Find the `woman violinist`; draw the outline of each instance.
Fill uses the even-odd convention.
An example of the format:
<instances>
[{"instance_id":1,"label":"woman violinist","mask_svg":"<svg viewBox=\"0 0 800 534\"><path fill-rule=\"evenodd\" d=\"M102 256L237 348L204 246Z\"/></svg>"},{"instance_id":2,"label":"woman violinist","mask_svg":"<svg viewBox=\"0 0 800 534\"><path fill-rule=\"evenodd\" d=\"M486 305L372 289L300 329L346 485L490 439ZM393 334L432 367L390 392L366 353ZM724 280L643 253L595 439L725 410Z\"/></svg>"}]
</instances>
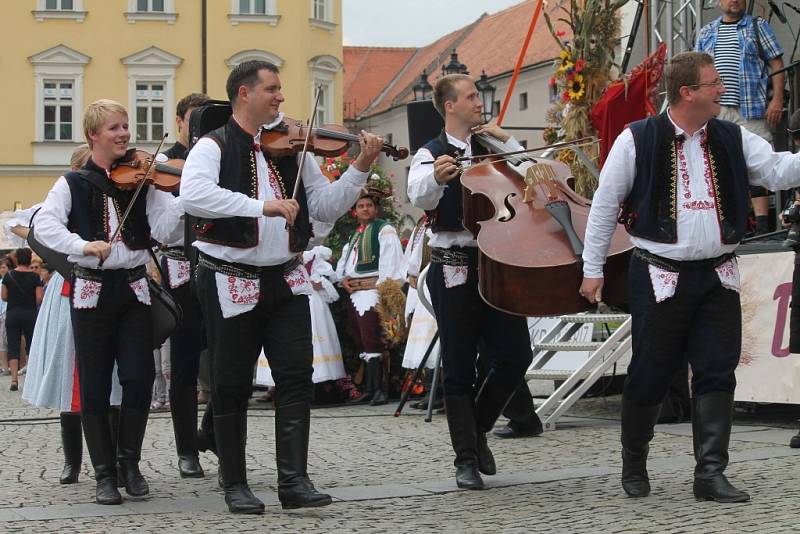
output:
<instances>
[{"instance_id":1,"label":"woman violinist","mask_svg":"<svg viewBox=\"0 0 800 534\"><path fill-rule=\"evenodd\" d=\"M121 104L110 100L98 100L87 107L83 119L84 133L92 154L83 168L60 177L50 191L36 220L35 236L45 246L67 255L75 265L72 282L71 308L85 437L96 479L96 501L100 504L120 504L123 500L117 488L117 473L108 417L112 372L116 361L123 392L119 424L118 459L122 484L130 497L143 497L149 493L148 485L138 466L147 420L154 374L149 291L145 276L145 265L150 258L148 250L152 239L162 242L170 241L182 230L180 200L148 184L133 201L131 192L109 186L111 172L131 156L128 146L130 136L127 111ZM119 221L131 202L133 207L119 232Z\"/></svg>"},{"instance_id":2,"label":"woman violinist","mask_svg":"<svg viewBox=\"0 0 800 534\"><path fill-rule=\"evenodd\" d=\"M457 486L477 490L484 486L480 474L493 475L497 469L485 438L521 380L532 358L529 335L525 318L508 314L491 307L482 300L478 290L478 250L474 234L464 228L464 210L459 168L453 156L487 153L471 139L474 133L488 134L503 142L509 150L522 149L520 145L496 125L481 126L483 107L473 80L467 75L448 75L439 79L434 88L434 105L445 120L444 131L417 152L410 168L408 191L412 204L426 210L431 222L431 262L426 280L434 308L441 341L446 412L455 459ZM476 360L479 343L489 377L481 384L477 383ZM435 159L434 166L422 164Z\"/></svg>"}]
</instances>

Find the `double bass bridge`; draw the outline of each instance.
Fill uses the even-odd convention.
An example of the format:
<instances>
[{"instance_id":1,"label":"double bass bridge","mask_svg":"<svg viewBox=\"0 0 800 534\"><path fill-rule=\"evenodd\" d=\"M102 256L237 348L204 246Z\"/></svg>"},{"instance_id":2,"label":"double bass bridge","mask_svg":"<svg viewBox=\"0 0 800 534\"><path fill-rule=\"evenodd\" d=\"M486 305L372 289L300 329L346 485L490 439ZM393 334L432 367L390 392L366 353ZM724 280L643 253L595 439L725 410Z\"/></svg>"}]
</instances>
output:
<instances>
[{"instance_id":1,"label":"double bass bridge","mask_svg":"<svg viewBox=\"0 0 800 534\"><path fill-rule=\"evenodd\" d=\"M556 175L551 165L541 163L535 163L528 168L524 179L526 186L523 195L523 202L532 203L534 194L533 190L536 185L542 185L547 186L551 200L558 197L553 184Z\"/></svg>"}]
</instances>

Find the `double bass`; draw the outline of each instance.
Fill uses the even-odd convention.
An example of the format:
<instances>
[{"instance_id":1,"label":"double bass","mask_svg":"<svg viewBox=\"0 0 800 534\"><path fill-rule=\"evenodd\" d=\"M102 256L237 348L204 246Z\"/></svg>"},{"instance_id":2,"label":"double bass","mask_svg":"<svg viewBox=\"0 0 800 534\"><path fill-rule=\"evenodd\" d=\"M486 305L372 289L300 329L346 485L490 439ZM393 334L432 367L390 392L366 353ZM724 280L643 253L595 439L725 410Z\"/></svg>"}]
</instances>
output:
<instances>
[{"instance_id":1,"label":"double bass","mask_svg":"<svg viewBox=\"0 0 800 534\"><path fill-rule=\"evenodd\" d=\"M592 305L578 293L583 276L581 255L591 202L574 191L568 183L572 177L569 167L562 162L523 154L498 157L493 155L502 153L504 146L497 140L485 133L473 137L491 153L484 160L465 169L460 178L463 188L464 226L476 236L479 250L479 292L488 305L512 314L528 316L550 316L587 311ZM612 237L604 272L603 301L611 306L624 306L627 302L627 270L632 246L622 225L618 225Z\"/></svg>"}]
</instances>

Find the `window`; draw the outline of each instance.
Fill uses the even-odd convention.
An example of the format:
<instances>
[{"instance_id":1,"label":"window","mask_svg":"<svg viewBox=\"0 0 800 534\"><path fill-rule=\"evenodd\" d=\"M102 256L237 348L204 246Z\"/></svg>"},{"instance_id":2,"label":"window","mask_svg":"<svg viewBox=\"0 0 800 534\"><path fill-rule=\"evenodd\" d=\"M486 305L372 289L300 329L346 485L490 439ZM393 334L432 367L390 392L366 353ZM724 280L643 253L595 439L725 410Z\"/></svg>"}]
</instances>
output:
<instances>
[{"instance_id":1,"label":"window","mask_svg":"<svg viewBox=\"0 0 800 534\"><path fill-rule=\"evenodd\" d=\"M175 0L128 0L128 11L124 13L129 24L134 24L138 21L163 21L173 25L178 17L174 7Z\"/></svg>"},{"instance_id":2,"label":"window","mask_svg":"<svg viewBox=\"0 0 800 534\"><path fill-rule=\"evenodd\" d=\"M312 26L327 30L334 30L337 26L334 20L334 15L333 11L332 0L311 0L310 15L309 22Z\"/></svg>"},{"instance_id":3,"label":"window","mask_svg":"<svg viewBox=\"0 0 800 534\"><path fill-rule=\"evenodd\" d=\"M72 141L73 135L73 115L74 81L45 80L43 86L44 107L43 112L44 121L43 126L44 140Z\"/></svg>"},{"instance_id":4,"label":"window","mask_svg":"<svg viewBox=\"0 0 800 534\"><path fill-rule=\"evenodd\" d=\"M501 105L501 101L496 99L493 103L492 110L492 116L495 117L499 116Z\"/></svg>"},{"instance_id":5,"label":"window","mask_svg":"<svg viewBox=\"0 0 800 534\"><path fill-rule=\"evenodd\" d=\"M42 22L48 19L71 19L79 22L83 22L87 13L83 10L84 4L84 0L37 0L36 7L32 12L37 22Z\"/></svg>"},{"instance_id":6,"label":"window","mask_svg":"<svg viewBox=\"0 0 800 534\"><path fill-rule=\"evenodd\" d=\"M165 82L149 83L140 83L136 83L136 141L146 141L159 142L164 134Z\"/></svg>"},{"instance_id":7,"label":"window","mask_svg":"<svg viewBox=\"0 0 800 534\"><path fill-rule=\"evenodd\" d=\"M142 12L164 12L165 8L164 4L164 0L137 0L137 11Z\"/></svg>"},{"instance_id":8,"label":"window","mask_svg":"<svg viewBox=\"0 0 800 534\"><path fill-rule=\"evenodd\" d=\"M311 109L313 109L315 91L318 86L322 87L316 120L319 124L327 122L334 122L336 119L335 108L341 109L341 97L337 103L334 95L335 89L335 78L337 73L341 71L342 67L342 63L336 57L327 55L313 57L308 63L312 81L310 96Z\"/></svg>"},{"instance_id":9,"label":"window","mask_svg":"<svg viewBox=\"0 0 800 534\"><path fill-rule=\"evenodd\" d=\"M225 60L226 65L231 69L248 60L260 60L270 62L279 68L284 64L284 60L275 54L264 50L252 49L239 52L231 56Z\"/></svg>"},{"instance_id":10,"label":"window","mask_svg":"<svg viewBox=\"0 0 800 534\"><path fill-rule=\"evenodd\" d=\"M556 84L551 84L553 85L549 85L549 93L550 103L555 102L559 100L558 87Z\"/></svg>"},{"instance_id":11,"label":"window","mask_svg":"<svg viewBox=\"0 0 800 534\"><path fill-rule=\"evenodd\" d=\"M319 125L332 122L333 120L330 114L331 109L330 102L330 98L332 94L332 89L328 81L315 80L315 87L319 87L320 90L319 101L317 108L317 115L315 124Z\"/></svg>"},{"instance_id":12,"label":"window","mask_svg":"<svg viewBox=\"0 0 800 534\"><path fill-rule=\"evenodd\" d=\"M281 17L277 14L276 0L231 0L231 10L228 17L232 25L237 25L241 23L266 23L275 26Z\"/></svg>"},{"instance_id":13,"label":"window","mask_svg":"<svg viewBox=\"0 0 800 534\"><path fill-rule=\"evenodd\" d=\"M528 96L527 92L524 92L519 95L519 107L520 111L526 110L528 107Z\"/></svg>"}]
</instances>

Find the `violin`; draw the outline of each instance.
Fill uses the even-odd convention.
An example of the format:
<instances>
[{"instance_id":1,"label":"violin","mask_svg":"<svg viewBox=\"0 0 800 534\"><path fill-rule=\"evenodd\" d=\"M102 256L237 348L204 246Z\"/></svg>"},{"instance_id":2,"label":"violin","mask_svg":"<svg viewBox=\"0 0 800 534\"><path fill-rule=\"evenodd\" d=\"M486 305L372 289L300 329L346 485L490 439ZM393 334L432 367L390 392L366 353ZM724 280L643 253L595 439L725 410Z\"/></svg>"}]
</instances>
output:
<instances>
[{"instance_id":1,"label":"violin","mask_svg":"<svg viewBox=\"0 0 800 534\"><path fill-rule=\"evenodd\" d=\"M583 276L581 255L591 201L579 195L570 187L571 171L564 163L550 159L522 155L499 158L491 156L503 151L504 145L486 133L472 136L490 152L485 160L464 170L460 178L464 205L464 226L476 236L479 250L479 290L482 297L491 306L515 315L534 316L550 316L587 311L591 304L578 293ZM618 225L612 237L604 273L605 278L603 296L606 304L622 306L627 304L627 267L632 246L622 225Z\"/></svg>"},{"instance_id":2,"label":"violin","mask_svg":"<svg viewBox=\"0 0 800 534\"><path fill-rule=\"evenodd\" d=\"M110 172L111 179L118 188L125 190L138 188L140 182L145 181L147 186L151 184L158 189L169 192L178 192L184 160L176 159L153 163L154 155L142 150L130 149L126 157L115 163Z\"/></svg>"},{"instance_id":3,"label":"violin","mask_svg":"<svg viewBox=\"0 0 800 534\"><path fill-rule=\"evenodd\" d=\"M297 154L303 151L305 141L308 135L308 145L307 150L319 156L330 157L337 157L346 151L350 143L359 141L359 137L349 132L343 125L328 124L312 129L309 136L308 127L301 121L285 117L283 121L275 127L261 133L261 148L274 157L281 157ZM408 149L384 143L381 150L396 161L407 158L409 154Z\"/></svg>"}]
</instances>

